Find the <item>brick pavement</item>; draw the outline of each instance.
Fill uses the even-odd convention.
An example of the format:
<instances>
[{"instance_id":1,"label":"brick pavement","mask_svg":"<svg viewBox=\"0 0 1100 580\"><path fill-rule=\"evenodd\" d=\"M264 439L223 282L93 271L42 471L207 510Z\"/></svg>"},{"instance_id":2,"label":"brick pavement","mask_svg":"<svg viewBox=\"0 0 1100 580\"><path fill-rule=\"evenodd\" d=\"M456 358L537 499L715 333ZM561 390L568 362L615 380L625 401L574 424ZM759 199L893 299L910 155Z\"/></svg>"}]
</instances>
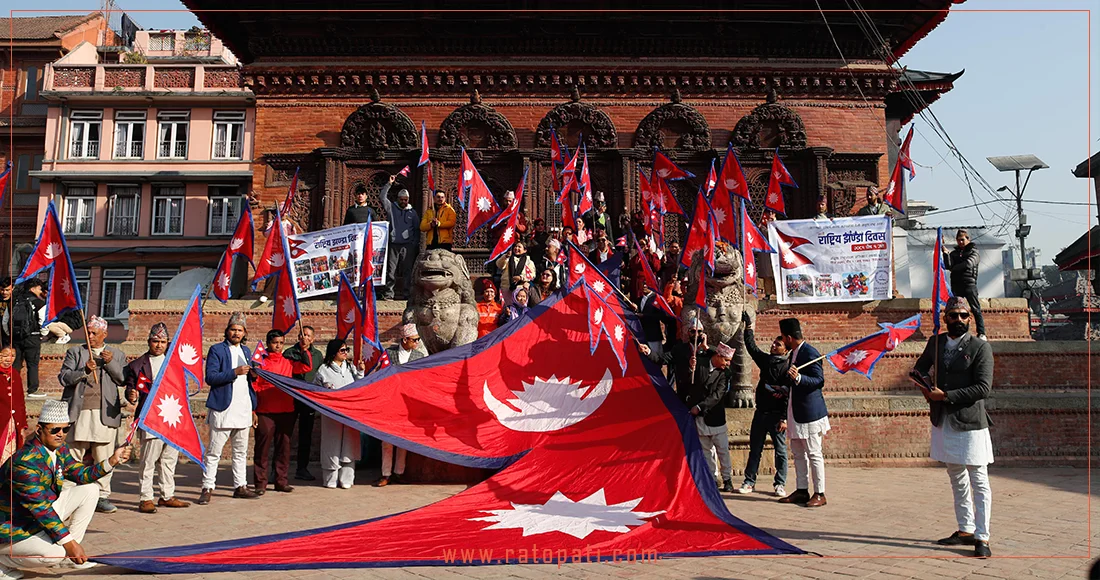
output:
<instances>
[{"instance_id":1,"label":"brick pavement","mask_svg":"<svg viewBox=\"0 0 1100 580\"><path fill-rule=\"evenodd\" d=\"M809 556L683 558L644 563L542 565L336 570L190 575L175 578L370 578L393 579L543 578L554 574L569 578L888 578L1085 578L1088 565L1086 470L1070 468L994 468L990 471L995 495L992 523L994 558L986 561L963 557L967 551L946 549L931 543L955 529L946 473L936 468L833 468L828 471L829 506L815 510L776 504L769 494L725 495L733 514L810 552ZM116 514L96 516L84 546L92 554L228 539L328 525L392 513L424 505L461 491L464 486L446 485L394 486L380 490L361 484L348 491L301 485L292 495L270 492L258 501L232 500L227 489L219 488L211 505L144 515L136 512L136 474L133 466L124 466L114 479ZM194 501L198 491L198 468L193 464L181 466L179 496ZM102 567L78 574L100 578L127 577L119 568ZM358 481L372 481L378 472L360 471ZM1093 539L1100 538L1099 526L1094 528ZM229 478L224 466L219 481Z\"/></svg>"}]
</instances>

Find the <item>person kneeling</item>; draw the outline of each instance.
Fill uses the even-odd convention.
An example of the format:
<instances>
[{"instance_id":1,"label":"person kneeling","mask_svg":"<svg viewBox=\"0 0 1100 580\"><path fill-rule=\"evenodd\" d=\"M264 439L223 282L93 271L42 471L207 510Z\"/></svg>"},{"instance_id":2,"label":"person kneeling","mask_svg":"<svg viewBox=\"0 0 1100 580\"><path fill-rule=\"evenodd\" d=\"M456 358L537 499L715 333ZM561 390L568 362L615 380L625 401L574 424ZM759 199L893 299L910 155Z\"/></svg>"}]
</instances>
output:
<instances>
[{"instance_id":1,"label":"person kneeling","mask_svg":"<svg viewBox=\"0 0 1100 580\"><path fill-rule=\"evenodd\" d=\"M96 481L112 472L113 468L130 457L130 447L121 447L105 460L86 467L74 459L64 441L71 428L68 404L51 400L43 404L34 438L30 438L0 470L3 481L0 494L12 501L1 507L5 519L0 524L0 535L11 540L10 549L0 556L0 579L23 577L17 569L83 568L92 567L80 543L96 510L100 492ZM63 487L63 480L75 482L75 486Z\"/></svg>"}]
</instances>

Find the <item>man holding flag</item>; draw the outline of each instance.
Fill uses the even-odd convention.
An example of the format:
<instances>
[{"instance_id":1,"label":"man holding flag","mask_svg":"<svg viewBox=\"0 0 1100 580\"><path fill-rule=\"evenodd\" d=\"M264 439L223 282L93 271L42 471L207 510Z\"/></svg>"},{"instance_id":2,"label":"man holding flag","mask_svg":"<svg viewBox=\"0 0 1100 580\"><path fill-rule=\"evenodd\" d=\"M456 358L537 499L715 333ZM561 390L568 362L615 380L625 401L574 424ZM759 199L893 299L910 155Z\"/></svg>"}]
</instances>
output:
<instances>
[{"instance_id":1,"label":"man holding flag","mask_svg":"<svg viewBox=\"0 0 1100 580\"><path fill-rule=\"evenodd\" d=\"M397 177L391 175L388 182L382 186L379 196L390 222L389 265L385 286L381 296L384 301L394 299L397 276L401 275L403 282L403 290L401 299L407 298L412 286L412 272L419 249L420 236L419 223L420 219L410 202L410 195L407 189L401 188L397 193L396 202L391 202L388 195ZM368 230L367 235L372 235Z\"/></svg>"},{"instance_id":2,"label":"man holding flag","mask_svg":"<svg viewBox=\"0 0 1100 580\"><path fill-rule=\"evenodd\" d=\"M179 451L148 431L141 430L140 440L139 512L149 514L157 512L157 506L175 508L187 508L190 504L176 498L174 478L179 455ZM137 406L133 416L135 422L146 404L152 381L157 377L165 360L169 341L168 328L162 321L152 325L147 341L148 351L125 367L125 394L128 401ZM154 470L159 478L160 498L156 504L153 500L153 484Z\"/></svg>"}]
</instances>

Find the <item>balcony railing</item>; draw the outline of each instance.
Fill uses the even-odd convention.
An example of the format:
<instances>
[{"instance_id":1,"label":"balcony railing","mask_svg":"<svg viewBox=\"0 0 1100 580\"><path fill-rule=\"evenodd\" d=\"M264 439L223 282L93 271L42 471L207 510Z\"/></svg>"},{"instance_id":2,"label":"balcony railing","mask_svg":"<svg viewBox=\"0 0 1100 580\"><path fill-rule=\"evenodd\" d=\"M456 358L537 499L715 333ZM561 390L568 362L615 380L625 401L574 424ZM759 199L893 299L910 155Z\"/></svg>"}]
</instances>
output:
<instances>
[{"instance_id":1,"label":"balcony railing","mask_svg":"<svg viewBox=\"0 0 1100 580\"><path fill-rule=\"evenodd\" d=\"M117 158L143 158L143 142L133 142L128 144L124 142L116 143L116 147L114 156Z\"/></svg>"},{"instance_id":2,"label":"balcony railing","mask_svg":"<svg viewBox=\"0 0 1100 580\"><path fill-rule=\"evenodd\" d=\"M231 159L240 159L242 156L242 142L236 141L227 144L224 140L215 143L214 154L214 158ZM228 144L228 155L227 152L227 146Z\"/></svg>"},{"instance_id":3,"label":"balcony railing","mask_svg":"<svg viewBox=\"0 0 1100 580\"><path fill-rule=\"evenodd\" d=\"M88 142L85 148L85 144L81 142L74 142L71 147L70 154L70 158L98 158L99 152L99 142Z\"/></svg>"},{"instance_id":4,"label":"balcony railing","mask_svg":"<svg viewBox=\"0 0 1100 580\"><path fill-rule=\"evenodd\" d=\"M169 142L163 142L160 144L158 156L162 158L186 158L187 154L187 142L177 142L173 143Z\"/></svg>"},{"instance_id":5,"label":"balcony railing","mask_svg":"<svg viewBox=\"0 0 1100 580\"><path fill-rule=\"evenodd\" d=\"M43 86L43 91L108 91L112 92L157 90L176 92L180 90L220 92L233 91L246 92L242 86L239 66L225 64L207 64L199 65L176 62L165 62L145 65L123 64L72 65L55 66L48 64Z\"/></svg>"},{"instance_id":6,"label":"balcony railing","mask_svg":"<svg viewBox=\"0 0 1100 580\"><path fill-rule=\"evenodd\" d=\"M112 216L108 224L108 235L131 236L137 235L137 218L134 216Z\"/></svg>"}]
</instances>

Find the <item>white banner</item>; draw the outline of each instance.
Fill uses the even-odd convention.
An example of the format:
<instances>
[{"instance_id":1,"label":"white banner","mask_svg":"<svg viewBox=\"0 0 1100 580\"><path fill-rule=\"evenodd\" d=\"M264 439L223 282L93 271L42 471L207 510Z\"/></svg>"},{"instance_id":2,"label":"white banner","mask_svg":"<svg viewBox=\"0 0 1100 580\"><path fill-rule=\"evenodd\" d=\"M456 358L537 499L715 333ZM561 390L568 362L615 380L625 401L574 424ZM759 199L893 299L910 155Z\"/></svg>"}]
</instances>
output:
<instances>
[{"instance_id":1,"label":"white banner","mask_svg":"<svg viewBox=\"0 0 1100 580\"><path fill-rule=\"evenodd\" d=\"M340 273L343 272L355 287L359 284L360 267L365 241L366 224L353 224L323 230L287 236L291 254L292 267L299 298L301 299L338 292ZM374 285L384 283L388 241L388 222L373 222L374 255L373 259L375 268Z\"/></svg>"},{"instance_id":2,"label":"white banner","mask_svg":"<svg viewBox=\"0 0 1100 580\"><path fill-rule=\"evenodd\" d=\"M786 220L769 223L769 240L778 253L772 260L779 304L868 301L892 298L892 218L885 216L863 216L831 219Z\"/></svg>"}]
</instances>

